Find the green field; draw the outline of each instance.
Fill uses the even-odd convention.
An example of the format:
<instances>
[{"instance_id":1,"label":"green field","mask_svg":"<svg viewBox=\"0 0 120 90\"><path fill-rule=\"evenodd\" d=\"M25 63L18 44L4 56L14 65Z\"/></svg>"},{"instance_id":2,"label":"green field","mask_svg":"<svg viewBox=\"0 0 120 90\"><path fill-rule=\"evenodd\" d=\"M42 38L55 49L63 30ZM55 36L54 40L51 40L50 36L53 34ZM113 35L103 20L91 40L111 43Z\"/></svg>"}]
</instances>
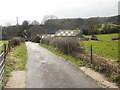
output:
<instances>
[{"instance_id":1,"label":"green field","mask_svg":"<svg viewBox=\"0 0 120 90\"><path fill-rule=\"evenodd\" d=\"M0 41L0 45L1 44L3 43L8 44L8 40L3 40L5 41Z\"/></svg>"},{"instance_id":2,"label":"green field","mask_svg":"<svg viewBox=\"0 0 120 90\"><path fill-rule=\"evenodd\" d=\"M7 40L5 41L0 41L0 45L1 44L3 43L7 45L8 48L8 41ZM2 46L0 46L0 50L3 50L5 48Z\"/></svg>"},{"instance_id":3,"label":"green field","mask_svg":"<svg viewBox=\"0 0 120 90\"><path fill-rule=\"evenodd\" d=\"M94 46L93 47L93 53L94 53L100 56L110 59L114 60L118 60L118 40L110 40L113 38L118 37L118 34L100 34L102 35L97 35L97 36L99 40L100 41L84 41L84 46L87 51L90 51L90 45ZM90 36L85 36L88 37L92 37Z\"/></svg>"}]
</instances>

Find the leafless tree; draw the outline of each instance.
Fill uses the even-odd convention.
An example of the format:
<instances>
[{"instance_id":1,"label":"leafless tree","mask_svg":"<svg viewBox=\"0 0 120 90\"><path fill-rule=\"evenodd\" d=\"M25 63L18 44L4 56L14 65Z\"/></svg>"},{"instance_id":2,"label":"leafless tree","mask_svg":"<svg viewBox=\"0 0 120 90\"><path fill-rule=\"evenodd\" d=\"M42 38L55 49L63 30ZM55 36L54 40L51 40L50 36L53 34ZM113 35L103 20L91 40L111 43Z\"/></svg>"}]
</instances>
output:
<instances>
[{"instance_id":1,"label":"leafless tree","mask_svg":"<svg viewBox=\"0 0 120 90\"><path fill-rule=\"evenodd\" d=\"M29 25L29 22L26 20L24 20L22 24L23 29L27 29Z\"/></svg>"},{"instance_id":2,"label":"leafless tree","mask_svg":"<svg viewBox=\"0 0 120 90\"><path fill-rule=\"evenodd\" d=\"M34 25L39 25L39 22L35 20L33 20L31 24Z\"/></svg>"},{"instance_id":3,"label":"leafless tree","mask_svg":"<svg viewBox=\"0 0 120 90\"><path fill-rule=\"evenodd\" d=\"M9 22L4 25L7 27L11 26L11 23Z\"/></svg>"},{"instance_id":4,"label":"leafless tree","mask_svg":"<svg viewBox=\"0 0 120 90\"><path fill-rule=\"evenodd\" d=\"M47 20L52 19L56 19L58 18L54 15L46 15L43 17L42 24L44 24Z\"/></svg>"}]
</instances>

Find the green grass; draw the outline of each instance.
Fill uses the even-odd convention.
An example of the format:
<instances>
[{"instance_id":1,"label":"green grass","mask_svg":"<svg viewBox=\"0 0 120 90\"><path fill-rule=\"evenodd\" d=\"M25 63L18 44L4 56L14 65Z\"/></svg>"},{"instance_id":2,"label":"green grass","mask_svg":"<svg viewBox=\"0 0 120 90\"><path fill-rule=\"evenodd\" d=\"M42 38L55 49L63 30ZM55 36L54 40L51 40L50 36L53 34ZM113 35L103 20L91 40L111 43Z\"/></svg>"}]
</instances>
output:
<instances>
[{"instance_id":1,"label":"green grass","mask_svg":"<svg viewBox=\"0 0 120 90\"><path fill-rule=\"evenodd\" d=\"M102 35L97 35L97 36L99 40L100 41L84 41L84 46L87 51L90 51L90 45L94 46L93 47L93 53L94 53L100 56L110 59L114 60L118 60L118 41L116 40L114 41L110 39L117 37L118 37L118 34L100 34ZM90 36L85 36L88 37L92 37Z\"/></svg>"},{"instance_id":2,"label":"green grass","mask_svg":"<svg viewBox=\"0 0 120 90\"><path fill-rule=\"evenodd\" d=\"M99 40L106 41L111 41L112 38L114 38L118 37L118 34L98 34L100 35L95 35L97 36ZM87 35L87 36L84 37L89 37L90 39L91 35Z\"/></svg>"},{"instance_id":3,"label":"green grass","mask_svg":"<svg viewBox=\"0 0 120 90\"><path fill-rule=\"evenodd\" d=\"M83 66L86 64L84 61L79 61L74 57L70 55L65 54L61 52L56 48L52 46L44 44L38 44L41 46L49 50L53 53L59 56L60 56L74 64L76 67Z\"/></svg>"},{"instance_id":4,"label":"green grass","mask_svg":"<svg viewBox=\"0 0 120 90\"><path fill-rule=\"evenodd\" d=\"M16 63L14 65L14 70L25 70L26 68L25 64L26 66L27 55L27 49L25 43L21 43L20 46L18 46L12 49L12 50L8 56L7 55L7 59L8 63L10 61L15 61Z\"/></svg>"},{"instance_id":5,"label":"green grass","mask_svg":"<svg viewBox=\"0 0 120 90\"><path fill-rule=\"evenodd\" d=\"M2 43L8 44L8 40L3 40L5 41L0 41L0 45Z\"/></svg>"},{"instance_id":6,"label":"green grass","mask_svg":"<svg viewBox=\"0 0 120 90\"><path fill-rule=\"evenodd\" d=\"M14 48L12 48L11 52L7 55L6 60L6 72L5 77L3 82L3 86L6 84L8 80L11 75L11 72L14 70L26 70L26 66L27 56L27 49L25 43L22 43L21 45Z\"/></svg>"},{"instance_id":7,"label":"green grass","mask_svg":"<svg viewBox=\"0 0 120 90\"><path fill-rule=\"evenodd\" d=\"M16 65L16 70L25 70L26 68L26 64L27 56L27 52L26 45L25 44L21 44L21 45L15 48L16 49L13 53L13 57L17 58L16 59L17 64Z\"/></svg>"},{"instance_id":8,"label":"green grass","mask_svg":"<svg viewBox=\"0 0 120 90\"><path fill-rule=\"evenodd\" d=\"M8 46L8 40L3 40L5 41L0 41L0 44L4 43L4 45L5 43L7 48ZM0 47L0 51L1 50L5 49L2 47L4 46Z\"/></svg>"}]
</instances>

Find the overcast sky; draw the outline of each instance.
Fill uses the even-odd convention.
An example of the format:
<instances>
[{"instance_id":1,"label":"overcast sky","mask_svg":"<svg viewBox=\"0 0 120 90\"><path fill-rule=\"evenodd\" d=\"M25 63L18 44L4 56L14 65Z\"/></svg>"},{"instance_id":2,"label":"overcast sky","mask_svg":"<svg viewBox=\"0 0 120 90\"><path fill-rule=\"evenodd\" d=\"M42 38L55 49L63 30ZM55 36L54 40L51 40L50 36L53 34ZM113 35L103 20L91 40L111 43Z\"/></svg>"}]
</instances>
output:
<instances>
[{"instance_id":1,"label":"overcast sky","mask_svg":"<svg viewBox=\"0 0 120 90\"><path fill-rule=\"evenodd\" d=\"M44 15L54 15L58 17L59 18L81 18L96 17L101 16L99 17L109 16L113 16L118 14L118 4L119 0L0 0L0 25L5 25L9 23L12 25L16 24L16 19L17 15L19 19L19 24L20 24L25 20L27 20L31 22L32 20L36 20L40 23Z\"/></svg>"}]
</instances>

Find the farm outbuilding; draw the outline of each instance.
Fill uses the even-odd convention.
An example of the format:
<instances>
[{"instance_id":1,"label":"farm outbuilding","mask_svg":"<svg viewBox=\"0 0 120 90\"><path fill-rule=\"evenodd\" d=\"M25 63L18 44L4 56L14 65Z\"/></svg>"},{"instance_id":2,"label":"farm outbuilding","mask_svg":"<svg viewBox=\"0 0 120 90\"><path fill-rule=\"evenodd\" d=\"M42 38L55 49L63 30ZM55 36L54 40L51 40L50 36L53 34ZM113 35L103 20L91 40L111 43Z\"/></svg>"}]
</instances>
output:
<instances>
[{"instance_id":1,"label":"farm outbuilding","mask_svg":"<svg viewBox=\"0 0 120 90\"><path fill-rule=\"evenodd\" d=\"M53 34L44 34L39 37L41 38L52 38L56 36Z\"/></svg>"},{"instance_id":2,"label":"farm outbuilding","mask_svg":"<svg viewBox=\"0 0 120 90\"><path fill-rule=\"evenodd\" d=\"M60 30L58 31L54 34L43 34L39 36L40 41L40 43L42 39L49 38L50 39L51 37L51 39L59 37L61 38L61 37L65 38L63 37L75 37L81 40L84 40L83 34L82 30Z\"/></svg>"}]
</instances>

